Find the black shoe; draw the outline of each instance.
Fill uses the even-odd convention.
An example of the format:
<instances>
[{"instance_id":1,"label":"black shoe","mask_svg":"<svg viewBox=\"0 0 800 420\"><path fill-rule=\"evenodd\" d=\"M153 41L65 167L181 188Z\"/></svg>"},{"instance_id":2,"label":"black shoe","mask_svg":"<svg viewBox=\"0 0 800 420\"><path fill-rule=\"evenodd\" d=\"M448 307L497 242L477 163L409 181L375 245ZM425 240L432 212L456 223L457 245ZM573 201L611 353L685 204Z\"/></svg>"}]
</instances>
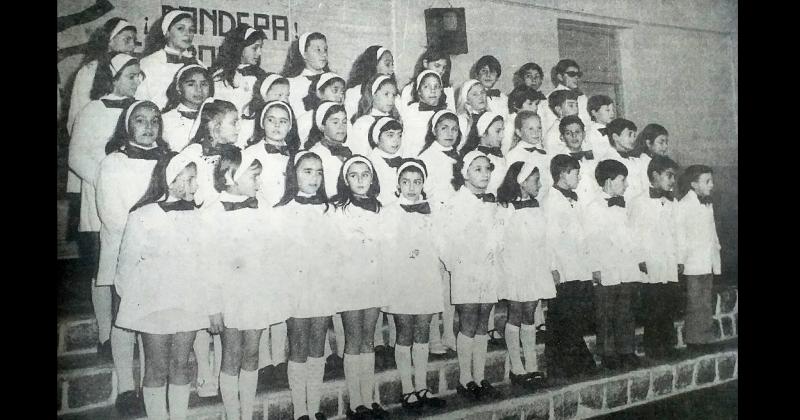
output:
<instances>
[{"instance_id":1,"label":"black shoe","mask_svg":"<svg viewBox=\"0 0 800 420\"><path fill-rule=\"evenodd\" d=\"M310 420L309 416L308 415L304 415L300 417L296 420Z\"/></svg>"},{"instance_id":2,"label":"black shoe","mask_svg":"<svg viewBox=\"0 0 800 420\"><path fill-rule=\"evenodd\" d=\"M456 389L458 394L467 399L473 401L479 401L481 398L481 389L474 381L470 381L466 386L467 387L463 386L459 383Z\"/></svg>"},{"instance_id":3,"label":"black shoe","mask_svg":"<svg viewBox=\"0 0 800 420\"><path fill-rule=\"evenodd\" d=\"M377 419L385 419L389 418L389 414L380 404L376 403L372 403L371 406L371 412L372 418Z\"/></svg>"},{"instance_id":4,"label":"black shoe","mask_svg":"<svg viewBox=\"0 0 800 420\"><path fill-rule=\"evenodd\" d=\"M118 395L117 396L115 402L115 409L121 414L132 417L137 416L141 416L145 414L143 399L136 391L130 390L132 391L126 391Z\"/></svg>"},{"instance_id":5,"label":"black shoe","mask_svg":"<svg viewBox=\"0 0 800 420\"><path fill-rule=\"evenodd\" d=\"M415 393L411 392L412 393L403 394L401 401L401 407L405 410L409 412L410 414L417 415L421 413L423 407L423 403ZM418 400L411 402L407 401L413 396L417 396Z\"/></svg>"},{"instance_id":6,"label":"black shoe","mask_svg":"<svg viewBox=\"0 0 800 420\"><path fill-rule=\"evenodd\" d=\"M622 368L623 366L620 359L615 355L610 355L606 356L601 356L601 364L603 368L610 370L616 370Z\"/></svg>"},{"instance_id":7,"label":"black shoe","mask_svg":"<svg viewBox=\"0 0 800 420\"><path fill-rule=\"evenodd\" d=\"M487 332L487 334L489 338L488 342L492 344L497 345L503 342L504 338L501 333L497 330L496 329L492 329Z\"/></svg>"},{"instance_id":8,"label":"black shoe","mask_svg":"<svg viewBox=\"0 0 800 420\"><path fill-rule=\"evenodd\" d=\"M428 396L432 394L428 389L424 389L415 393L417 397L419 402L421 402L423 406L430 407L435 409L442 408L446 406L446 400L433 396Z\"/></svg>"},{"instance_id":9,"label":"black shoe","mask_svg":"<svg viewBox=\"0 0 800 420\"><path fill-rule=\"evenodd\" d=\"M112 350L110 340L106 340L105 342L98 344L97 349L97 354L103 361L108 362L113 362Z\"/></svg>"},{"instance_id":10,"label":"black shoe","mask_svg":"<svg viewBox=\"0 0 800 420\"><path fill-rule=\"evenodd\" d=\"M624 368L637 369L642 366L642 362L640 357L633 353L631 354L627 354L620 356L621 362Z\"/></svg>"},{"instance_id":11,"label":"black shoe","mask_svg":"<svg viewBox=\"0 0 800 420\"><path fill-rule=\"evenodd\" d=\"M316 412L318 413L315 413L315 420L327 420L327 416L320 412Z\"/></svg>"},{"instance_id":12,"label":"black shoe","mask_svg":"<svg viewBox=\"0 0 800 420\"><path fill-rule=\"evenodd\" d=\"M497 400L502 398L500 391L493 387L489 381L484 379L481 382L480 390L481 396L486 398L491 399Z\"/></svg>"},{"instance_id":13,"label":"black shoe","mask_svg":"<svg viewBox=\"0 0 800 420\"><path fill-rule=\"evenodd\" d=\"M517 375L510 371L509 375L510 381L513 386L524 388L528 388L530 380L530 375L526 373Z\"/></svg>"}]
</instances>

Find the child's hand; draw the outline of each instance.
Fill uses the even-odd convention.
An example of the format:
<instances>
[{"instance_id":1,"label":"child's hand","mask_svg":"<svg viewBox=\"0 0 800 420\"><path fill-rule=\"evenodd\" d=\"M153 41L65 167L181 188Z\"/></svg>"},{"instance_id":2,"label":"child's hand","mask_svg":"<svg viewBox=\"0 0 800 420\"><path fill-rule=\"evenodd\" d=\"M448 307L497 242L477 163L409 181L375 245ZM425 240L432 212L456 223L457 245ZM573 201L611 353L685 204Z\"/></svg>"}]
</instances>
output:
<instances>
[{"instance_id":1,"label":"child's hand","mask_svg":"<svg viewBox=\"0 0 800 420\"><path fill-rule=\"evenodd\" d=\"M214 334L219 334L224 330L223 313L218 313L209 316L210 322L210 326L208 329L209 333Z\"/></svg>"},{"instance_id":2,"label":"child's hand","mask_svg":"<svg viewBox=\"0 0 800 420\"><path fill-rule=\"evenodd\" d=\"M639 270L643 273L648 274L647 265L646 267L646 262L641 262L638 264Z\"/></svg>"},{"instance_id":3,"label":"child's hand","mask_svg":"<svg viewBox=\"0 0 800 420\"><path fill-rule=\"evenodd\" d=\"M551 273L552 274L555 285L559 285L560 283L560 273L556 270L552 270Z\"/></svg>"},{"instance_id":4,"label":"child's hand","mask_svg":"<svg viewBox=\"0 0 800 420\"><path fill-rule=\"evenodd\" d=\"M600 285L601 283L601 272L599 271L595 271L593 272L592 273L592 280L595 286L596 285Z\"/></svg>"},{"instance_id":5,"label":"child's hand","mask_svg":"<svg viewBox=\"0 0 800 420\"><path fill-rule=\"evenodd\" d=\"M683 274L685 268L684 264L678 264L678 273L679 275Z\"/></svg>"}]
</instances>

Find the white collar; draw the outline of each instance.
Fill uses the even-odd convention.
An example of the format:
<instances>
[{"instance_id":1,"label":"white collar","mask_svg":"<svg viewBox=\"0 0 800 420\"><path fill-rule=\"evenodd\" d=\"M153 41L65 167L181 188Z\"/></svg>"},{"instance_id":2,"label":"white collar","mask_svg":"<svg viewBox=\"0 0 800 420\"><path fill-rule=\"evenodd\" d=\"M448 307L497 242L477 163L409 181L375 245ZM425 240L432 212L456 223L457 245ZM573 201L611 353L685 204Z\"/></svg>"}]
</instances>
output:
<instances>
[{"instance_id":1,"label":"white collar","mask_svg":"<svg viewBox=\"0 0 800 420\"><path fill-rule=\"evenodd\" d=\"M389 116L389 114L381 111L374 108L371 109L370 114L372 116Z\"/></svg>"},{"instance_id":2,"label":"white collar","mask_svg":"<svg viewBox=\"0 0 800 420\"><path fill-rule=\"evenodd\" d=\"M372 152L373 154L377 155L377 156L385 159L389 159L400 156L400 150L393 154L389 154L382 150L378 147L375 147Z\"/></svg>"},{"instance_id":3,"label":"white collar","mask_svg":"<svg viewBox=\"0 0 800 420\"><path fill-rule=\"evenodd\" d=\"M179 111L186 112L196 112L199 110L190 108L182 103L180 103L177 107L176 109Z\"/></svg>"},{"instance_id":4,"label":"white collar","mask_svg":"<svg viewBox=\"0 0 800 420\"><path fill-rule=\"evenodd\" d=\"M318 72L311 70L307 68L304 68L302 72L299 74L302 76L315 76L324 73L324 71L320 71Z\"/></svg>"},{"instance_id":5,"label":"white collar","mask_svg":"<svg viewBox=\"0 0 800 420\"><path fill-rule=\"evenodd\" d=\"M242 195L238 195L232 194L226 191L224 191L220 193L219 197L219 201L232 202L242 202L248 199L249 197Z\"/></svg>"},{"instance_id":6,"label":"white collar","mask_svg":"<svg viewBox=\"0 0 800 420\"><path fill-rule=\"evenodd\" d=\"M412 205L419 204L423 203L427 201L420 196L419 200L415 202L411 202L403 195L401 193L397 200L398 204L405 205Z\"/></svg>"},{"instance_id":7,"label":"white collar","mask_svg":"<svg viewBox=\"0 0 800 420\"><path fill-rule=\"evenodd\" d=\"M192 57L191 53L187 50L185 50L181 52L167 45L165 45L163 49L164 52L168 54L177 55L187 57Z\"/></svg>"},{"instance_id":8,"label":"white collar","mask_svg":"<svg viewBox=\"0 0 800 420\"><path fill-rule=\"evenodd\" d=\"M101 97L100 99L108 99L115 100L126 99L130 97L118 95L112 92L113 93L110 93Z\"/></svg>"}]
</instances>

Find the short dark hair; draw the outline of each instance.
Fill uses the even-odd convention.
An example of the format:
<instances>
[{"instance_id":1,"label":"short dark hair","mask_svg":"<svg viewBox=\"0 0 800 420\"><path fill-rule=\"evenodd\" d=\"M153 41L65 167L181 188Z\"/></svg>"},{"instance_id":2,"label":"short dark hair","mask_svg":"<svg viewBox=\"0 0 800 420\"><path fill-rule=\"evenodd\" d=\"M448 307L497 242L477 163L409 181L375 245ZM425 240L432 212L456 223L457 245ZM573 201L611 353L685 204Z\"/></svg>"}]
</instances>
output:
<instances>
[{"instance_id":1,"label":"short dark hair","mask_svg":"<svg viewBox=\"0 0 800 420\"><path fill-rule=\"evenodd\" d=\"M604 185L606 180L612 180L621 175L627 178L628 174L627 167L622 163L613 159L607 159L599 162L595 170L595 178L600 188Z\"/></svg>"},{"instance_id":2,"label":"short dark hair","mask_svg":"<svg viewBox=\"0 0 800 420\"><path fill-rule=\"evenodd\" d=\"M585 126L583 122L578 115L574 115L563 117L559 123L559 132L563 135L565 130L568 125L575 124L579 124L583 130L585 130Z\"/></svg>"},{"instance_id":3,"label":"short dark hair","mask_svg":"<svg viewBox=\"0 0 800 420\"><path fill-rule=\"evenodd\" d=\"M697 165L692 165L686 168L684 172L681 176L678 183L680 195L682 198L691 188L691 182L697 182L702 174L713 174L712 168L706 165L699 164Z\"/></svg>"},{"instance_id":4,"label":"short dark hair","mask_svg":"<svg viewBox=\"0 0 800 420\"><path fill-rule=\"evenodd\" d=\"M579 95L575 91L567 89L562 89L551 92L548 98L548 105L553 113L555 113L555 107L563 107L564 103L568 100L577 100Z\"/></svg>"},{"instance_id":5,"label":"short dark hair","mask_svg":"<svg viewBox=\"0 0 800 420\"><path fill-rule=\"evenodd\" d=\"M522 84L513 89L508 96L508 107L510 113L518 112L526 101L539 101L547 99L542 93L526 85Z\"/></svg>"},{"instance_id":6,"label":"short dark hair","mask_svg":"<svg viewBox=\"0 0 800 420\"><path fill-rule=\"evenodd\" d=\"M632 131L636 131L637 129L636 125L632 121L622 118L616 118L609 123L606 128L606 133L612 145L614 145L612 134L620 135L626 128Z\"/></svg>"},{"instance_id":7,"label":"short dark hair","mask_svg":"<svg viewBox=\"0 0 800 420\"><path fill-rule=\"evenodd\" d=\"M528 62L520 67L513 75L513 83L515 87L524 84L524 78L527 73L532 70L538 72L542 80L544 80L544 74L542 68L537 64L533 62Z\"/></svg>"},{"instance_id":8,"label":"short dark hair","mask_svg":"<svg viewBox=\"0 0 800 420\"><path fill-rule=\"evenodd\" d=\"M654 155L647 167L647 173L649 181L653 181L652 173L655 172L659 174L663 173L666 170L671 168L677 171L679 166L674 160L668 157L659 155Z\"/></svg>"},{"instance_id":9,"label":"short dark hair","mask_svg":"<svg viewBox=\"0 0 800 420\"><path fill-rule=\"evenodd\" d=\"M574 169L580 169L580 162L575 158L569 155L563 154L558 154L551 159L550 166L550 172L555 184L560 179L561 173L568 172Z\"/></svg>"},{"instance_id":10,"label":"short dark hair","mask_svg":"<svg viewBox=\"0 0 800 420\"><path fill-rule=\"evenodd\" d=\"M587 112L590 114L592 121L596 121L594 115L592 115L592 111L597 111L603 106L610 105L614 103L610 97L606 95L593 95L588 99L587 104Z\"/></svg>"},{"instance_id":11,"label":"short dark hair","mask_svg":"<svg viewBox=\"0 0 800 420\"><path fill-rule=\"evenodd\" d=\"M502 68L500 62L494 56L490 55L485 55L478 59L471 71L471 78L477 79L478 74L482 68L488 66L490 70L497 73L497 77L500 77Z\"/></svg>"},{"instance_id":12,"label":"short dark hair","mask_svg":"<svg viewBox=\"0 0 800 420\"><path fill-rule=\"evenodd\" d=\"M560 82L557 77L557 75L562 74L570 67L575 67L579 69L581 68L576 61L571 59L562 59L554 66L551 72L551 81L554 86L559 86Z\"/></svg>"}]
</instances>

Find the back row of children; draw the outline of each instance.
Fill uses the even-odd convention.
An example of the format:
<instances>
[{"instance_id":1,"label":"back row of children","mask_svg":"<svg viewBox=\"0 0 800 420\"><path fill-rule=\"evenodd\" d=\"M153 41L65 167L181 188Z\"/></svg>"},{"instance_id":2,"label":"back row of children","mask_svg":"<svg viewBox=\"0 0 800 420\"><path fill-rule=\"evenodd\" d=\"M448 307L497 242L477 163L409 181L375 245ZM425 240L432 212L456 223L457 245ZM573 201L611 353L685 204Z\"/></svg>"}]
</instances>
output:
<instances>
[{"instance_id":1,"label":"back row of children","mask_svg":"<svg viewBox=\"0 0 800 420\"><path fill-rule=\"evenodd\" d=\"M613 100L604 96L587 97L576 90L581 70L573 60L562 60L553 68L558 87L546 98L538 90L543 75L540 66L529 62L514 75L518 85L507 97L493 88L502 70L494 56L482 56L456 96L449 84L449 56L431 49L421 55L410 84L400 90L394 78L391 50L371 45L355 62L348 82L328 69L326 37L317 32L303 34L291 45L282 75L266 73L259 66L264 33L242 24L227 35L217 60L209 71L193 57L194 21L189 13L176 10L164 16L141 61L130 55L137 29L122 19L110 19L99 32L99 48L79 72L72 98L69 166L81 183L81 230L99 244L92 296L100 330L99 351L112 354L118 381L117 407L130 412L139 400L132 373L135 332L142 333L145 364L142 393L149 418L167 418L184 418L189 394L188 356L193 347L198 361L198 394L215 395L219 386L228 418L251 418L259 366L279 360L288 335L288 373L295 418L319 418L327 334L331 316L338 315L349 401L348 418L382 418L387 415L376 396L374 370L375 325L385 311L396 324L395 358L403 383L402 407L413 412L445 404L426 387L427 358L434 345L456 348L460 371L458 393L469 399L496 398L500 395L484 377L490 314L498 300L509 301L509 319L504 330L516 386L537 387L545 377L536 364L534 314L538 301L549 298L547 368L549 376L571 375L595 367L583 338L587 318L598 322L598 348L604 367L634 364L631 300L638 286L650 302L645 341L649 355L673 346L672 309L662 303L682 272L690 277L686 341L696 345L709 341L711 273L719 274L719 246L710 203L711 169L700 164L686 169L685 195L678 203L673 195L677 164L667 156L668 131L652 123L638 133L635 123L615 116ZM216 360L209 363L210 334L218 338ZM442 312L444 332L432 318ZM458 313L459 329L454 331L453 304Z\"/></svg>"}]
</instances>

